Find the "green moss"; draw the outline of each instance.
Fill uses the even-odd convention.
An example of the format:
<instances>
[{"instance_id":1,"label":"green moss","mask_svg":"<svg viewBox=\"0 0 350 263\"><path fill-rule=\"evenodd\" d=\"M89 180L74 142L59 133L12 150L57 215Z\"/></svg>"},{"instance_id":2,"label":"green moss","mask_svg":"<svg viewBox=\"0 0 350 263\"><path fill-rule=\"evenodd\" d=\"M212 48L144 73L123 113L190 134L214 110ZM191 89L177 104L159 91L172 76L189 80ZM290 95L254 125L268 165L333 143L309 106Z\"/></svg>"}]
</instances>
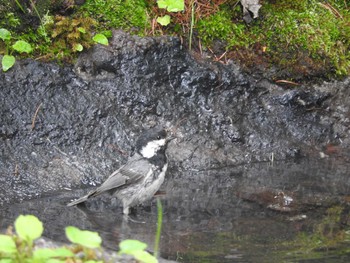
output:
<instances>
[{"instance_id":1,"label":"green moss","mask_svg":"<svg viewBox=\"0 0 350 263\"><path fill-rule=\"evenodd\" d=\"M295 9L276 8L276 5L268 4L264 5L262 9L262 15L264 19L258 25L265 36L259 41L264 42L269 49L275 52L281 53L286 52L288 53L303 50L307 52L309 56L317 61L329 60L333 65L338 74L348 74L350 65L343 64L349 58L349 54L344 48L338 47L343 45L343 40L350 36L345 36L341 29L344 21L335 16L331 11L327 9L319 3L311 0L307 6L304 0L304 4Z\"/></svg>"},{"instance_id":2,"label":"green moss","mask_svg":"<svg viewBox=\"0 0 350 263\"><path fill-rule=\"evenodd\" d=\"M263 1L258 18L248 25L242 21L242 10L236 0L229 0L225 4L215 5L211 15L203 18L201 14L195 13L194 35L199 38L205 47L210 47L218 54L222 54L223 49L227 50L228 57L240 61L243 66L253 68L262 66L266 68L272 67L280 69L281 74L289 74L290 78L299 77L309 77L310 74L322 76L333 75L348 75L350 71L350 6L345 1L335 0L324 1L314 0L269 0ZM177 18L167 27L157 26L151 30L151 20L166 12L157 8L155 1L145 0L87 0L82 6L73 8L75 0L37 0L35 7L28 5L29 1L23 0L18 0L19 5L23 5L23 10L13 1L0 0L0 27L10 30L14 40L25 40L36 46L32 56L61 59L67 57L75 57L74 48L75 42L89 48L91 42L85 37L90 37L95 33L102 33L110 38L112 29L123 29L129 32L144 35L150 32L163 34L178 35L183 38L185 43L188 38L191 19L185 12L173 15ZM76 30L83 25L72 28L69 24L57 37L54 32L60 25L58 20L54 21L59 25L47 26L44 17L55 17L53 12L59 10L66 10L67 3L74 14L66 12L67 21L75 21L90 18L96 21L93 27L89 27L86 34ZM63 50L58 49L63 46Z\"/></svg>"},{"instance_id":3,"label":"green moss","mask_svg":"<svg viewBox=\"0 0 350 263\"><path fill-rule=\"evenodd\" d=\"M295 247L294 253L298 254L301 253L309 253L327 250L337 247L341 247L341 245L348 241L348 232L344 225L342 221L342 216L348 217L347 213L342 206L335 206L327 209L326 214L322 220L317 224L314 225L312 233L300 232L294 240L290 242L285 242L286 247Z\"/></svg>"},{"instance_id":4,"label":"green moss","mask_svg":"<svg viewBox=\"0 0 350 263\"><path fill-rule=\"evenodd\" d=\"M224 11L221 11L207 18L200 20L197 25L198 34L204 45L208 45L213 41L219 39L224 41L228 41L232 33L231 19L230 14Z\"/></svg>"},{"instance_id":5,"label":"green moss","mask_svg":"<svg viewBox=\"0 0 350 263\"><path fill-rule=\"evenodd\" d=\"M197 26L199 37L204 45L209 45L216 40L225 41L228 49L234 47L246 47L253 43L253 42L246 33L246 25L242 22L236 23L232 21L232 15L235 13L226 6L222 10L208 17L198 21Z\"/></svg>"},{"instance_id":6,"label":"green moss","mask_svg":"<svg viewBox=\"0 0 350 263\"><path fill-rule=\"evenodd\" d=\"M242 14L237 9L232 10L223 4L220 11L198 22L197 27L198 33L204 45L211 46L216 39L225 41L227 51L233 50L244 51L248 56L258 60L256 46L267 48L263 60L275 66L288 67L295 70L294 74L303 74L303 62L307 59L309 68L316 70L321 65L339 75L347 75L350 71L350 12L344 1L329 1L334 11L323 3L315 0L303 1L281 0L283 1L265 1L260 11L260 17L248 25L244 24L241 18ZM248 63L254 64L254 62L247 59Z\"/></svg>"},{"instance_id":7,"label":"green moss","mask_svg":"<svg viewBox=\"0 0 350 263\"><path fill-rule=\"evenodd\" d=\"M144 33L145 29L151 25L148 21L146 9L146 4L144 0L111 0L107 1L103 0L87 0L85 4L80 8L79 12L94 19L99 22L98 28L100 31L109 30L112 28L119 28L129 30L133 30L140 34Z\"/></svg>"}]
</instances>

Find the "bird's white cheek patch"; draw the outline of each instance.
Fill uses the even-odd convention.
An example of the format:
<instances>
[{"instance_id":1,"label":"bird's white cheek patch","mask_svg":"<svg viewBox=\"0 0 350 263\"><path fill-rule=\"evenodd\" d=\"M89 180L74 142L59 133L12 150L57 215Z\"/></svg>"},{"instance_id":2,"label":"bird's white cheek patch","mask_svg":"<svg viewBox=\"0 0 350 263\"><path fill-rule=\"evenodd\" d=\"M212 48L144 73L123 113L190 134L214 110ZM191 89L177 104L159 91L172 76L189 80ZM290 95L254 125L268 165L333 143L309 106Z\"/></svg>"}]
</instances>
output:
<instances>
[{"instance_id":1,"label":"bird's white cheek patch","mask_svg":"<svg viewBox=\"0 0 350 263\"><path fill-rule=\"evenodd\" d=\"M140 152L143 157L148 158L152 158L161 147L165 145L166 141L165 139L161 139L159 140L155 140L148 143L147 144L146 146L142 148L141 152Z\"/></svg>"}]
</instances>

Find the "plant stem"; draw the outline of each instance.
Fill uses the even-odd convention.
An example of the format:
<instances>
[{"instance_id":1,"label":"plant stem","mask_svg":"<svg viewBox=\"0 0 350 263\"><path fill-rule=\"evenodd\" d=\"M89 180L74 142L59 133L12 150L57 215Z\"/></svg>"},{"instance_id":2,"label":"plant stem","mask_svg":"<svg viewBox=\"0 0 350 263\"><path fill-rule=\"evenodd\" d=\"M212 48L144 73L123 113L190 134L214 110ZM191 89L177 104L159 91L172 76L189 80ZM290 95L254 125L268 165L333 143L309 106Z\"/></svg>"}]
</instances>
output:
<instances>
[{"instance_id":1,"label":"plant stem","mask_svg":"<svg viewBox=\"0 0 350 263\"><path fill-rule=\"evenodd\" d=\"M190 28L189 43L189 50L191 50L192 46L192 37L193 33L194 21L195 18L194 13L194 0L193 0L191 4L191 21Z\"/></svg>"},{"instance_id":2,"label":"plant stem","mask_svg":"<svg viewBox=\"0 0 350 263\"><path fill-rule=\"evenodd\" d=\"M47 35L43 19L39 12L38 13L38 9L36 7L35 2L34 4L33 0L30 0L31 3L35 12L37 15L40 21L41 26L43 31L44 36L46 41L48 41L47 39Z\"/></svg>"},{"instance_id":3,"label":"plant stem","mask_svg":"<svg viewBox=\"0 0 350 263\"><path fill-rule=\"evenodd\" d=\"M16 4L21 10L24 14L25 12L25 11L23 7L19 2L18 0L15 0Z\"/></svg>"},{"instance_id":4,"label":"plant stem","mask_svg":"<svg viewBox=\"0 0 350 263\"><path fill-rule=\"evenodd\" d=\"M157 201L158 220L157 221L157 229L155 238L154 253L154 257L157 258L158 258L159 250L159 246L161 234L162 223L163 219L163 211L161 202L159 198L158 197Z\"/></svg>"},{"instance_id":5,"label":"plant stem","mask_svg":"<svg viewBox=\"0 0 350 263\"><path fill-rule=\"evenodd\" d=\"M37 15L41 23L42 25L43 23L42 18L36 7L35 2L34 4L33 0L30 0L31 3L35 12Z\"/></svg>"}]
</instances>

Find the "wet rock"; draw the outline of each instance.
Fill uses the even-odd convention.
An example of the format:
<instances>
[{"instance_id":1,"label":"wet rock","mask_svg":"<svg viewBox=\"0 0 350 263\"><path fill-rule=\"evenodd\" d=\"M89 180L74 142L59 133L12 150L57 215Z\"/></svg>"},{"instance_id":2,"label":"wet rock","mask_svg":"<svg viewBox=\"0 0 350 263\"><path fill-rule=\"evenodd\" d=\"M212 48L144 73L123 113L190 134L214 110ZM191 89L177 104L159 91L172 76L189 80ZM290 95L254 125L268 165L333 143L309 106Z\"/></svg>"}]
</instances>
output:
<instances>
[{"instance_id":1,"label":"wet rock","mask_svg":"<svg viewBox=\"0 0 350 263\"><path fill-rule=\"evenodd\" d=\"M177 127L178 139L170 144L168 154L173 166L180 170L196 169L203 170L258 161L279 160L304 156L319 156L319 152L330 143L342 149L343 156L347 157L346 147L350 144L349 131L348 80L291 88L281 87L266 79L258 79L244 74L232 61L227 65L194 59L182 46L178 39L171 37L143 38L116 31L108 46L97 45L81 56L74 67L45 63L29 60L20 61L7 73L0 73L1 114L0 119L0 191L0 203L9 202L14 199L27 199L46 192L85 185L97 185L125 161L132 148L135 139L142 130L157 124Z\"/></svg>"}]
</instances>

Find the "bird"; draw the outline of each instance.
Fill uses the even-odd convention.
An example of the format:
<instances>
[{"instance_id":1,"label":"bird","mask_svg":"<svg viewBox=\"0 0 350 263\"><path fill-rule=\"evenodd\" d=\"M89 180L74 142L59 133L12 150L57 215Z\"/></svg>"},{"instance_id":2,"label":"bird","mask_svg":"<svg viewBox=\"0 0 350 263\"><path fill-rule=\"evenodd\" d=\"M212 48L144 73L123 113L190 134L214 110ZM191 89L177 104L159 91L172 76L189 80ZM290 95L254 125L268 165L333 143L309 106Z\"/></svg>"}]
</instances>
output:
<instances>
[{"instance_id":1,"label":"bird","mask_svg":"<svg viewBox=\"0 0 350 263\"><path fill-rule=\"evenodd\" d=\"M115 171L97 188L91 191L86 195L74 201L70 202L67 206L73 206L84 202L88 199L99 195L105 192L110 192L120 200L122 201L123 207L123 214L127 216L130 212L130 208L138 205L150 200L159 189L164 181L166 172L168 167L168 161L166 153L167 146L170 141L175 138L171 135L170 131L161 126L157 126L143 132L136 141L135 150L130 156L125 164Z\"/></svg>"}]
</instances>

